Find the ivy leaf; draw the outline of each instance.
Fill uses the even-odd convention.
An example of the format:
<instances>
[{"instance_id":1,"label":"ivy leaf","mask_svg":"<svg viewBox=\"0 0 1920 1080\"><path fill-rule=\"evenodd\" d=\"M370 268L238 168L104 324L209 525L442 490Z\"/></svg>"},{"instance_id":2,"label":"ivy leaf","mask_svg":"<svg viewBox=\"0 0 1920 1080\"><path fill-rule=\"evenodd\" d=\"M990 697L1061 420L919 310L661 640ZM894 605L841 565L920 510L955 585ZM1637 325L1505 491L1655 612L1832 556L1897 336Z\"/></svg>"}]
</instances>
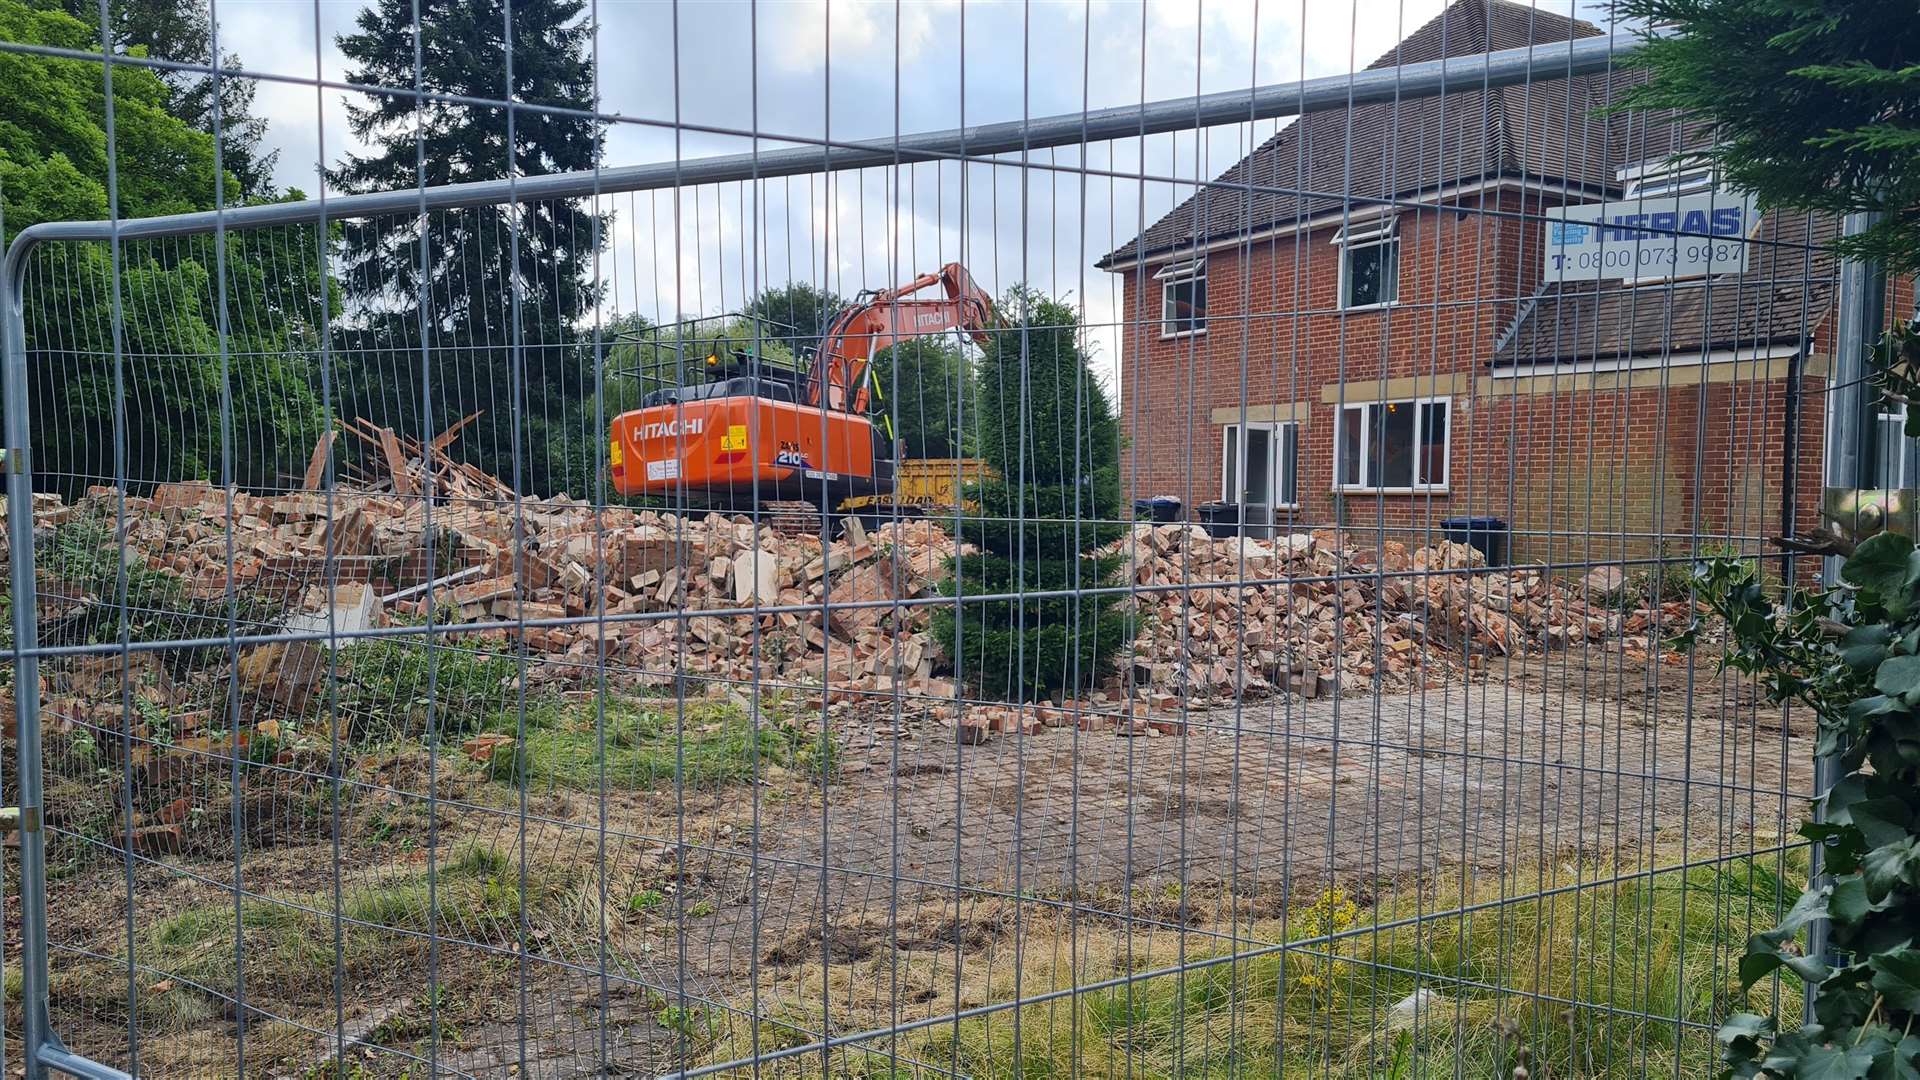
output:
<instances>
[{"instance_id":1,"label":"ivy leaf","mask_svg":"<svg viewBox=\"0 0 1920 1080\"><path fill-rule=\"evenodd\" d=\"M1795 937L1808 922L1828 917L1828 889L1824 888L1805 891L1776 928L1752 937L1737 967L1743 992L1783 965L1809 983L1822 983L1830 972L1820 958L1791 954L1782 948L1782 944Z\"/></svg>"},{"instance_id":2,"label":"ivy leaf","mask_svg":"<svg viewBox=\"0 0 1920 1080\"><path fill-rule=\"evenodd\" d=\"M1850 1046L1817 1046L1809 1049L1797 1062L1797 1068L1789 1074L1801 1080L1866 1080L1874 1063L1874 1054L1865 1048Z\"/></svg>"},{"instance_id":3,"label":"ivy leaf","mask_svg":"<svg viewBox=\"0 0 1920 1080\"><path fill-rule=\"evenodd\" d=\"M1920 1059L1920 1036L1907 1035L1887 1053L1879 1055L1872 1076L1873 1080L1920 1080L1920 1067L1916 1067L1916 1059Z\"/></svg>"},{"instance_id":4,"label":"ivy leaf","mask_svg":"<svg viewBox=\"0 0 1920 1080\"><path fill-rule=\"evenodd\" d=\"M1906 1012L1920 1011L1920 951L1909 946L1868 958L1868 963L1874 972L1871 985L1894 1007Z\"/></svg>"},{"instance_id":5,"label":"ivy leaf","mask_svg":"<svg viewBox=\"0 0 1920 1080\"><path fill-rule=\"evenodd\" d=\"M1862 962L1837 969L1820 986L1814 1005L1814 1014L1823 1030L1851 1031L1866 1021L1874 1006L1876 995L1870 984L1873 972ZM1809 1045L1820 1043L1821 1038L1811 1038Z\"/></svg>"},{"instance_id":6,"label":"ivy leaf","mask_svg":"<svg viewBox=\"0 0 1920 1080\"><path fill-rule=\"evenodd\" d=\"M1773 1038L1777 1030L1777 1022L1772 1018L1749 1013L1737 1013L1730 1015L1717 1033L1717 1040L1723 1044L1722 1060L1728 1067L1728 1074L1739 1080L1751 1080L1759 1075L1760 1068L1759 1061L1765 1043Z\"/></svg>"},{"instance_id":7,"label":"ivy leaf","mask_svg":"<svg viewBox=\"0 0 1920 1080\"><path fill-rule=\"evenodd\" d=\"M1909 765L1920 764L1920 718L1910 713L1897 713L1888 716L1880 722L1876 729L1869 729L1862 743L1870 742L1874 744L1873 750L1890 749L1892 756ZM1893 771L1883 766L1883 771Z\"/></svg>"},{"instance_id":8,"label":"ivy leaf","mask_svg":"<svg viewBox=\"0 0 1920 1080\"><path fill-rule=\"evenodd\" d=\"M1912 570L1913 540L1892 532L1882 532L1862 542L1842 566L1841 575L1844 581L1876 594L1889 611L1898 615L1907 609L1906 587Z\"/></svg>"},{"instance_id":9,"label":"ivy leaf","mask_svg":"<svg viewBox=\"0 0 1920 1080\"><path fill-rule=\"evenodd\" d=\"M1836 781L1824 797L1825 805L1825 820L1837 824L1851 824L1851 812L1853 805L1867 798L1866 777L1856 774L1847 774Z\"/></svg>"},{"instance_id":10,"label":"ivy leaf","mask_svg":"<svg viewBox=\"0 0 1920 1080\"><path fill-rule=\"evenodd\" d=\"M1867 847L1859 831L1851 825L1807 821L1801 826L1799 833L1808 840L1821 844L1826 851L1829 871L1843 876L1858 871L1860 858L1865 854Z\"/></svg>"},{"instance_id":11,"label":"ivy leaf","mask_svg":"<svg viewBox=\"0 0 1920 1080\"><path fill-rule=\"evenodd\" d=\"M1902 883L1913 884L1920 869L1920 838L1909 835L1898 842L1873 849L1861 858L1861 871L1869 896L1878 899L1884 897L1897 885Z\"/></svg>"},{"instance_id":12,"label":"ivy leaf","mask_svg":"<svg viewBox=\"0 0 1920 1080\"><path fill-rule=\"evenodd\" d=\"M1859 829L1871 849L1893 844L1909 834L1913 821L1912 808L1902 799L1890 795L1859 801L1851 807L1852 824Z\"/></svg>"},{"instance_id":13,"label":"ivy leaf","mask_svg":"<svg viewBox=\"0 0 1920 1080\"><path fill-rule=\"evenodd\" d=\"M1875 674L1874 687L1884 694L1896 696L1909 703L1920 697L1920 656L1892 656L1883 661Z\"/></svg>"},{"instance_id":14,"label":"ivy leaf","mask_svg":"<svg viewBox=\"0 0 1920 1080\"><path fill-rule=\"evenodd\" d=\"M1849 875L1834 882L1829 901L1830 916L1835 923L1857 924L1869 914L1882 909L1886 906L1886 901L1875 902L1869 898L1865 884L1861 877L1857 874Z\"/></svg>"},{"instance_id":15,"label":"ivy leaf","mask_svg":"<svg viewBox=\"0 0 1920 1080\"><path fill-rule=\"evenodd\" d=\"M1863 671L1875 668L1884 660L1893 641L1892 631L1886 624L1874 623L1854 627L1843 639L1840 654L1842 660L1852 668Z\"/></svg>"}]
</instances>

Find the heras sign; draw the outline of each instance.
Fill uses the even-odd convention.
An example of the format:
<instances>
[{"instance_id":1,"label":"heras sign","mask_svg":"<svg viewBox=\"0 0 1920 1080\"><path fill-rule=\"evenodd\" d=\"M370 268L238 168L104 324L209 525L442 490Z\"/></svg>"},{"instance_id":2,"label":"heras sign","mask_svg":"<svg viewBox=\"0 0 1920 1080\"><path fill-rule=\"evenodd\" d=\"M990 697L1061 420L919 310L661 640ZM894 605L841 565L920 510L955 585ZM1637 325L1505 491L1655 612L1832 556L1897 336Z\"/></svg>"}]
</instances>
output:
<instances>
[{"instance_id":1,"label":"heras sign","mask_svg":"<svg viewBox=\"0 0 1920 1080\"><path fill-rule=\"evenodd\" d=\"M1608 203L1582 204L1547 210L1542 273L1546 282L1618 279L1645 281L1742 272L1748 267L1748 239L1759 221L1751 196L1723 191L1712 191L1686 195L1639 198Z\"/></svg>"}]
</instances>

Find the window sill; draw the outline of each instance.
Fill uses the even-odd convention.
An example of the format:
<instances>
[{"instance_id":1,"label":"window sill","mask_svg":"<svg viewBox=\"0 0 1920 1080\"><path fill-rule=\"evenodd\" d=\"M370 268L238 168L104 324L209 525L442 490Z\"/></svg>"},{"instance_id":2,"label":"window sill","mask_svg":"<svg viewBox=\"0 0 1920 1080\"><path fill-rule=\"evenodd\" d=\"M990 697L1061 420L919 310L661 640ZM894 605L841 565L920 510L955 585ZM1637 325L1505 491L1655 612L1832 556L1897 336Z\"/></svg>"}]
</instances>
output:
<instances>
[{"instance_id":1,"label":"window sill","mask_svg":"<svg viewBox=\"0 0 1920 1080\"><path fill-rule=\"evenodd\" d=\"M1341 313L1368 313L1388 310L1400 306L1400 302L1396 300L1370 304L1343 306L1338 309Z\"/></svg>"},{"instance_id":2,"label":"window sill","mask_svg":"<svg viewBox=\"0 0 1920 1080\"><path fill-rule=\"evenodd\" d=\"M1158 338L1163 341L1202 336L1208 332L1204 326L1193 330L1178 331L1170 333L1162 331Z\"/></svg>"},{"instance_id":3,"label":"window sill","mask_svg":"<svg viewBox=\"0 0 1920 1080\"><path fill-rule=\"evenodd\" d=\"M1439 495L1444 496L1450 494L1450 488L1444 484L1412 487L1389 487L1385 488L1371 487L1336 486L1331 489L1331 493L1337 495L1376 495L1399 496Z\"/></svg>"}]
</instances>

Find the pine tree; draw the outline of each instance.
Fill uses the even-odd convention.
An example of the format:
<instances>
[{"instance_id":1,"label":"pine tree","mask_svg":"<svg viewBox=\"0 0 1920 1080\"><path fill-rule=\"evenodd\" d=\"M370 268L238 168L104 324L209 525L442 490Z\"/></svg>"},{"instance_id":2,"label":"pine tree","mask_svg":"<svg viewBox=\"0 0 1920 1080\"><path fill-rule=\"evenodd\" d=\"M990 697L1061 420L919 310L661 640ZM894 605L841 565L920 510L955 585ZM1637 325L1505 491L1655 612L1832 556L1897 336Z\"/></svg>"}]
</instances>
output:
<instances>
[{"instance_id":1,"label":"pine tree","mask_svg":"<svg viewBox=\"0 0 1920 1080\"><path fill-rule=\"evenodd\" d=\"M967 489L981 509L960 519L958 536L980 550L954 560L943 593L964 598L959 613L947 605L935 609L935 632L960 674L977 695L1025 701L1095 686L1134 635L1134 624L1116 594L1081 592L1111 584L1120 559L1096 552L1124 534L1118 469L1119 428L1112 402L1089 368L1075 311L1065 304L1017 287L998 307L1004 325L992 333L979 369L977 436L981 452L998 476ZM1047 594L1013 600L965 601L965 595Z\"/></svg>"},{"instance_id":2,"label":"pine tree","mask_svg":"<svg viewBox=\"0 0 1920 1080\"><path fill-rule=\"evenodd\" d=\"M904 443L904 457L937 459L964 456L967 452L960 432L964 416L962 397L973 381L966 353L950 339L929 337L908 340L880 351L874 358L871 379L874 389L874 411L891 419L894 436ZM974 407L969 399L964 409Z\"/></svg>"},{"instance_id":3,"label":"pine tree","mask_svg":"<svg viewBox=\"0 0 1920 1080\"><path fill-rule=\"evenodd\" d=\"M351 305L341 337L344 409L416 435L424 435L421 403L420 295L429 300L432 413L425 426L436 431L475 411L483 414L454 444L469 460L532 493L552 495L583 482L547 444L578 442L590 410L592 333L582 327L600 293L588 277L602 223L576 199L494 205L435 214L427 224L429 270L421 277L419 224L410 214L351 224L344 232L343 276ZM516 102L579 109L592 108L593 76L580 0L419 0L421 79L428 92L497 99L507 93L507 9L511 8L512 96ZM408 97L377 95L349 108L349 127L373 152L348 157L332 176L349 193L504 178L508 175L507 112L503 108L434 104L422 110ZM410 87L416 83L414 0L380 0L357 18L358 31L338 39L355 83ZM600 126L588 118L516 109L512 167L521 176L591 169L599 155ZM423 134L425 176L416 176L416 132ZM598 447L605 433L586 433Z\"/></svg>"},{"instance_id":4,"label":"pine tree","mask_svg":"<svg viewBox=\"0 0 1920 1080\"><path fill-rule=\"evenodd\" d=\"M1841 214L1877 210L1887 215L1870 233L1841 242L1844 252L1883 260L1892 274L1920 272L1920 101L1920 23L1911 4L1825 0L1625 0L1623 14L1663 28L1639 48L1636 63L1650 73L1649 81L1625 97L1622 109L1677 109L1685 119L1711 127L1715 140L1698 156L1716 165L1729 185L1752 193L1764 204Z\"/></svg>"}]
</instances>

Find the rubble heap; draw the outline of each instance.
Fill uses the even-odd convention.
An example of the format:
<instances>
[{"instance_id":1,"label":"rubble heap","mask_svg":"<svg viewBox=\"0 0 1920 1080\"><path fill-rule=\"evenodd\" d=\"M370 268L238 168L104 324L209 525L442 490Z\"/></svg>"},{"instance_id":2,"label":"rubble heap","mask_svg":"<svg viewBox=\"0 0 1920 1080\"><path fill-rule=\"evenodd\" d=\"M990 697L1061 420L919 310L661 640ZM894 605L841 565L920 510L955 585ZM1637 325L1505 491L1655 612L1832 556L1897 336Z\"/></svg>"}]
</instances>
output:
<instances>
[{"instance_id":1,"label":"rubble heap","mask_svg":"<svg viewBox=\"0 0 1920 1080\"><path fill-rule=\"evenodd\" d=\"M430 593L438 622L491 624L457 635L459 643L523 641L536 660L532 677L544 682L586 679L599 663L601 642L613 678L637 685L669 685L685 674L743 683L753 677L827 684L838 693L902 688L936 697L953 697L952 684L933 676L938 661L925 606L895 606L898 599L930 595L955 545L929 521L892 522L868 532L855 522L833 542L756 527L746 516L594 507L579 501L425 500L356 489L259 496L197 484L168 484L126 502L126 546L145 566L179 575L189 597L207 599L225 595L231 537L234 587L250 596L279 598L294 621L322 628L330 606L333 626L344 630L425 620ZM74 507L45 499L36 506L36 521L47 527L84 515L112 523L118 494L98 487ZM51 581L49 591L83 603L72 587ZM638 613L671 613L675 618L625 619ZM806 608L814 609L752 613L754 607ZM242 671L260 681L280 672Z\"/></svg>"},{"instance_id":2,"label":"rubble heap","mask_svg":"<svg viewBox=\"0 0 1920 1080\"><path fill-rule=\"evenodd\" d=\"M440 459L445 435L424 446L371 425L342 425L377 451L330 489L256 495L194 483L161 485L143 498L96 487L76 506L36 496L35 522L46 528L86 515L97 528L125 520L125 545L139 567L176 576L189 600L218 601L231 584L245 596L279 603L273 625L349 630L426 620L474 625L451 639L462 645L502 648L524 642L535 681L566 684L606 675L617 684L724 692L751 682L816 688L841 701L898 690L922 699L953 699L957 690L930 629L932 606L898 601L932 596L956 542L930 520L895 522L869 532L852 519L836 539L780 532L737 515L594 507L577 499L515 500L494 477ZM1446 542L1423 548L1320 531L1265 539L1214 539L1195 525L1142 523L1113 545L1142 625L1127 666L1090 699L1105 706L1134 699L1158 710L1285 692L1311 697L1335 690L1404 690L1520 650L1560 648L1619 635L1644 652L1651 635L1688 612L1622 610L1619 567L1599 586L1523 567L1492 569L1471 546ZM262 645L243 655L240 673L250 690L288 701L321 670L311 650ZM43 564L44 594L69 607L103 603ZM320 484L330 440L321 441L306 479Z\"/></svg>"},{"instance_id":3,"label":"rubble heap","mask_svg":"<svg viewBox=\"0 0 1920 1080\"><path fill-rule=\"evenodd\" d=\"M1449 670L1482 667L1490 659L1533 648L1555 649L1623 634L1643 634L1650 625L1686 616L1684 612L1624 612L1613 604L1621 585L1616 567L1609 586L1561 578L1527 567L1489 569L1478 549L1447 541L1413 550L1403 543L1360 538L1343 547L1329 530L1264 539L1217 539L1191 524L1138 525L1108 550L1121 557L1144 625L1136 649L1135 682L1157 692L1191 699L1260 695L1289 690L1311 698L1330 688L1400 690L1416 687Z\"/></svg>"}]
</instances>

